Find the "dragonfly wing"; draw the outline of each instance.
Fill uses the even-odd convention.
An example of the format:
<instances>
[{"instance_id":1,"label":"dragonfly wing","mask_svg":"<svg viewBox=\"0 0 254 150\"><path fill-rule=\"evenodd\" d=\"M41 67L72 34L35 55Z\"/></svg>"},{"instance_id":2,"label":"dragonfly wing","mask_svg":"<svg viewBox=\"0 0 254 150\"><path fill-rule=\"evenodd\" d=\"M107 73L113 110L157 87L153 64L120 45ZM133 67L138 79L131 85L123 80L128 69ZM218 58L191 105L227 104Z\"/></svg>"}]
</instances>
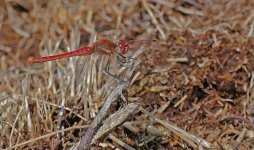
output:
<instances>
[{"instance_id":1,"label":"dragonfly wing","mask_svg":"<svg viewBox=\"0 0 254 150\"><path fill-rule=\"evenodd\" d=\"M129 44L130 45L129 48L130 51L136 51L141 49L148 50L153 49L157 47L158 47L158 41L156 40L152 40L153 39L149 40L129 40L127 41Z\"/></svg>"}]
</instances>

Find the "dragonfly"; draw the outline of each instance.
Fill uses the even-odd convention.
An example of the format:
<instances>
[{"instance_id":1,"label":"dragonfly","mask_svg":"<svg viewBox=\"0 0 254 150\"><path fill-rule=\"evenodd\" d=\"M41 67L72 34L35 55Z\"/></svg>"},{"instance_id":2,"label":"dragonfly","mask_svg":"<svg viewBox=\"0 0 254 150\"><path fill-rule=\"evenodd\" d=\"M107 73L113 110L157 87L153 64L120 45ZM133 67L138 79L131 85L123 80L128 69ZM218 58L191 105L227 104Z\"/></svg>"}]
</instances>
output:
<instances>
[{"instance_id":1,"label":"dragonfly","mask_svg":"<svg viewBox=\"0 0 254 150\"><path fill-rule=\"evenodd\" d=\"M69 52L68 52L61 54L49 56L35 58L29 61L28 60L28 64L40 63L44 62L51 61L58 59L66 58L69 57L87 55L91 55L92 53L96 53L104 55L109 55L118 54L118 55L123 57L122 53L123 54L124 54L129 50L130 46L131 45L124 40L119 40L118 45L114 44L111 40L105 38L96 42L90 46L84 46L76 50ZM120 51L118 52L116 51L116 47L118 46Z\"/></svg>"},{"instance_id":2,"label":"dragonfly","mask_svg":"<svg viewBox=\"0 0 254 150\"><path fill-rule=\"evenodd\" d=\"M145 40L137 42L138 44L139 45L135 45L133 41L121 40L120 39L116 45L112 40L105 38L104 38L97 41L91 45L87 45L73 51L64 53L62 54L47 56L42 57L34 58L33 59L28 61L28 64L41 63L49 61L76 56L79 56L90 55L94 53L110 56L115 55L117 56L118 63L119 61L122 66L129 66L133 65L134 59L134 58L125 57L124 54L128 52L128 51L132 49L136 49L141 46L140 45L139 43L145 43L149 42ZM110 59L109 59L106 65L105 70L106 73L116 78L118 78L116 76L109 72Z\"/></svg>"}]
</instances>

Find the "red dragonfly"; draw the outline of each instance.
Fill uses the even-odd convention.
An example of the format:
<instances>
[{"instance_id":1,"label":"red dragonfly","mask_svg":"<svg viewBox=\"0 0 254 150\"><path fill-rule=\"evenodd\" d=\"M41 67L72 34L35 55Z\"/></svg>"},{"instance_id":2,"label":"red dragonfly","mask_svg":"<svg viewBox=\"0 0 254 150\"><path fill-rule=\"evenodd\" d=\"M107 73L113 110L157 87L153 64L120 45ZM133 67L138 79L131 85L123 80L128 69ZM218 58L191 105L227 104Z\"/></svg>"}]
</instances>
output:
<instances>
[{"instance_id":1,"label":"red dragonfly","mask_svg":"<svg viewBox=\"0 0 254 150\"><path fill-rule=\"evenodd\" d=\"M134 50L139 48L142 46L140 45L142 42L147 43L143 45L148 45L150 44L146 42L152 42L148 40L138 41L132 41L133 43L125 41L126 40L119 40L118 44L114 44L114 42L106 38L99 40L90 46L84 46L76 50L69 52L61 54L50 56L41 57L32 59L33 60L28 61L29 64L47 62L45 61L50 61L58 59L76 56L89 55L93 54L91 53L96 53L109 56L117 54L116 55L117 59L120 63L121 65L130 67L131 65L132 67L134 58L129 58L122 55L123 54L127 53L130 49L134 49ZM110 59L109 59L106 65L105 71L110 75L117 78L117 77L109 72L109 69ZM133 44L136 42L137 45ZM118 52L117 50L118 48Z\"/></svg>"},{"instance_id":2,"label":"red dragonfly","mask_svg":"<svg viewBox=\"0 0 254 150\"><path fill-rule=\"evenodd\" d=\"M118 45L114 44L111 40L104 38L106 39L102 39L96 42L91 46L84 46L76 50L69 52L61 54L50 56L41 57L32 59L33 60L28 61L29 64L47 62L45 61L50 61L63 58L71 57L76 56L89 55L93 53L98 53L104 55L112 55L117 53L119 56L124 57L124 56L120 54L125 54L130 48L130 44L123 40L119 40L119 41ZM119 48L120 52L117 52L116 49L117 45Z\"/></svg>"}]
</instances>

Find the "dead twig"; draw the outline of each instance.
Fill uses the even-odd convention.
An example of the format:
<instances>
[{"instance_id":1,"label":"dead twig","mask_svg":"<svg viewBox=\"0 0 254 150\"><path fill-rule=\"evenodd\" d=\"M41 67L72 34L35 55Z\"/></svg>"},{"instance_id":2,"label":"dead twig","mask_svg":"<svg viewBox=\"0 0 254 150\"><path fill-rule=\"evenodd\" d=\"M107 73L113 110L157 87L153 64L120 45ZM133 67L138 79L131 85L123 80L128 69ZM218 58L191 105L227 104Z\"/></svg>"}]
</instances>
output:
<instances>
[{"instance_id":1,"label":"dead twig","mask_svg":"<svg viewBox=\"0 0 254 150\"><path fill-rule=\"evenodd\" d=\"M121 95L123 90L126 90L128 86L128 82L120 81L119 83L106 99L102 107L96 117L92 123L90 128L87 131L85 135L86 136L83 136L80 143L77 148L79 150L83 149L87 149L89 146L91 142L97 131L100 127L104 118L105 118L108 113L111 106L113 102L115 102L120 95Z\"/></svg>"},{"instance_id":2,"label":"dead twig","mask_svg":"<svg viewBox=\"0 0 254 150\"><path fill-rule=\"evenodd\" d=\"M243 122L247 124L248 125L250 125L248 126L254 130L254 126L253 122L252 122L249 120L241 116L235 115L229 115L231 116L226 116L222 118L217 120L216 122L220 122L226 120L234 120L235 119Z\"/></svg>"},{"instance_id":3,"label":"dead twig","mask_svg":"<svg viewBox=\"0 0 254 150\"><path fill-rule=\"evenodd\" d=\"M111 131L123 123L126 119L137 111L140 105L139 103L131 103L116 112L108 117L103 123L103 124L98 131L94 137L92 141L92 143L96 143L94 142L98 140L98 139Z\"/></svg>"},{"instance_id":4,"label":"dead twig","mask_svg":"<svg viewBox=\"0 0 254 150\"><path fill-rule=\"evenodd\" d=\"M13 146L7 148L6 150L15 148L31 143L45 138L50 137L57 134L64 132L65 132L76 129L81 129L89 127L89 125L83 125L79 126L75 126L68 128L57 131L41 136L27 141L22 143L17 144Z\"/></svg>"}]
</instances>

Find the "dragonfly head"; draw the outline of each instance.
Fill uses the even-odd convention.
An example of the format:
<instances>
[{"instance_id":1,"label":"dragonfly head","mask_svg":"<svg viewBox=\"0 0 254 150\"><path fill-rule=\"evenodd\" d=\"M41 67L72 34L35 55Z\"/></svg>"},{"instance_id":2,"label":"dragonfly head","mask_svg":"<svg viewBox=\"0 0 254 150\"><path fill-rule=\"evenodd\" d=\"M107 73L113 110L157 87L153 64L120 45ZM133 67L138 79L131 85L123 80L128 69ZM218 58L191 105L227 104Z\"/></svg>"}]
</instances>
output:
<instances>
[{"instance_id":1,"label":"dragonfly head","mask_svg":"<svg viewBox=\"0 0 254 150\"><path fill-rule=\"evenodd\" d=\"M119 40L118 47L119 45L120 51L122 54L123 54L127 52L129 50L130 46L127 42L123 40Z\"/></svg>"}]
</instances>

